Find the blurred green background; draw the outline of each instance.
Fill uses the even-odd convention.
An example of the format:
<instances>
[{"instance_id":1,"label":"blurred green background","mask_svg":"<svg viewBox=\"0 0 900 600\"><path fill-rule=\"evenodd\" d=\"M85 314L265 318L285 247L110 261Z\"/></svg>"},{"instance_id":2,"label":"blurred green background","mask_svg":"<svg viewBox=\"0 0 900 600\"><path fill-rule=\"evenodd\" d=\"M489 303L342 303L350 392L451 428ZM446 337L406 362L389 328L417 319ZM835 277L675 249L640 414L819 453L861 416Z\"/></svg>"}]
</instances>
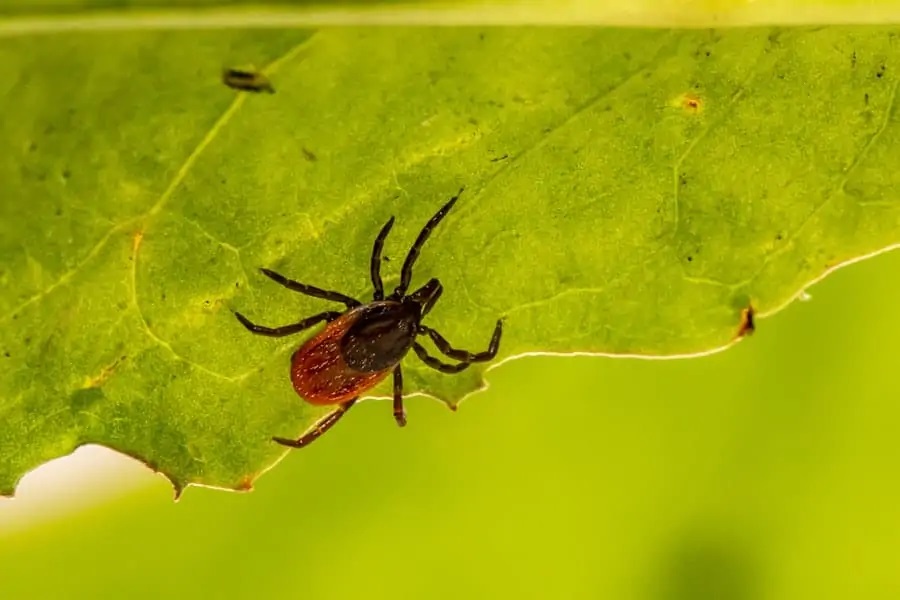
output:
<instances>
[{"instance_id":1,"label":"blurred green background","mask_svg":"<svg viewBox=\"0 0 900 600\"><path fill-rule=\"evenodd\" d=\"M900 253L892 252L841 270L810 290L814 298L758 323L757 333L731 350L697 360L653 361L600 358L527 358L490 373L491 389L466 401L455 415L437 402L415 397L408 402L410 425L403 431L394 425L387 402L365 402L317 444L293 454L258 481L254 493L236 494L191 487L176 505L164 480L147 472L148 485L121 500L13 533L0 531L0 568L3 598L274 597L305 598L644 598L658 600L790 598L897 598L900 594L897 543L900 538L900 414L896 384L900 346Z\"/></svg>"}]
</instances>

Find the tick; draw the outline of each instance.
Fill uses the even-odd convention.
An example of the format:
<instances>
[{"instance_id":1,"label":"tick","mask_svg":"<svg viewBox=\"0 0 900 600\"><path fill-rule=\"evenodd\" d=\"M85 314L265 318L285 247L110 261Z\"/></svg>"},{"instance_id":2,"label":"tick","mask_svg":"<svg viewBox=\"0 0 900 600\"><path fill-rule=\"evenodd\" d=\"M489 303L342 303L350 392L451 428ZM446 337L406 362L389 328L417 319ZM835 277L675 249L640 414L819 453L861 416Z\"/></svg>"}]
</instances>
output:
<instances>
[{"instance_id":1,"label":"tick","mask_svg":"<svg viewBox=\"0 0 900 600\"><path fill-rule=\"evenodd\" d=\"M433 231L458 200L462 188L424 226L408 253L402 266L400 282L391 294L385 296L380 271L384 242L394 223L393 215L376 236L370 259L370 275L374 290L372 301L365 303L346 295L294 281L263 267L260 272L286 288L312 297L344 304L347 310L321 312L293 324L272 328L254 324L238 312L234 315L251 332L262 336L280 337L298 333L325 321L324 329L304 343L292 354L290 372L293 387L299 396L312 405L335 405L336 409L296 440L278 437L271 438L277 443L295 448L305 447L330 429L355 403L361 395L393 373L393 416L400 427L406 424L403 396L402 360L411 349L427 366L447 374L459 373L471 365L492 360L497 354L502 332L502 320L497 321L487 350L476 353L454 348L439 332L421 323L441 296L443 288L438 278L431 278L421 287L408 294L413 268L423 246ZM420 335L429 337L440 352L456 362L446 363L430 355L417 339Z\"/></svg>"}]
</instances>

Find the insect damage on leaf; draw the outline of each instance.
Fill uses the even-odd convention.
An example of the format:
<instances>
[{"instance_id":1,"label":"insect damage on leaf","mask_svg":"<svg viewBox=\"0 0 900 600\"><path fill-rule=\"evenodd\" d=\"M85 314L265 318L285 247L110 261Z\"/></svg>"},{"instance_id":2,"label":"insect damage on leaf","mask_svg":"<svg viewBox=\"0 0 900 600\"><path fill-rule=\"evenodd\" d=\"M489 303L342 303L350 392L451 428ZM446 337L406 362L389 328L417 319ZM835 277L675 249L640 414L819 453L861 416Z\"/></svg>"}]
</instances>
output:
<instances>
[{"instance_id":1,"label":"insect damage on leaf","mask_svg":"<svg viewBox=\"0 0 900 600\"><path fill-rule=\"evenodd\" d=\"M690 113L700 113L703 109L703 100L701 96L695 92L691 91L682 94L678 96L670 103L672 106L679 107Z\"/></svg>"},{"instance_id":2,"label":"insect damage on leaf","mask_svg":"<svg viewBox=\"0 0 900 600\"><path fill-rule=\"evenodd\" d=\"M244 91L275 93L275 89L266 75L257 71L229 68L223 70L222 77L224 84L231 88Z\"/></svg>"},{"instance_id":3,"label":"insect damage on leaf","mask_svg":"<svg viewBox=\"0 0 900 600\"><path fill-rule=\"evenodd\" d=\"M740 323L736 336L738 339L746 336L751 335L755 332L755 311L752 305L751 305L741 310Z\"/></svg>"}]
</instances>

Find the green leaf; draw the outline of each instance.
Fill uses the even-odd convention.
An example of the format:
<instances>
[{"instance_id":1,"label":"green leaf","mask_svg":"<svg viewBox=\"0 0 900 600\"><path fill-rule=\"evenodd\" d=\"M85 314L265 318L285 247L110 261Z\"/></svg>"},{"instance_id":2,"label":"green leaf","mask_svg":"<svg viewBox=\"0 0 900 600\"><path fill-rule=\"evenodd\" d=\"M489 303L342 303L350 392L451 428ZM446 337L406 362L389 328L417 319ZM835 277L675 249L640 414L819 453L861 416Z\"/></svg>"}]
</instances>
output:
<instances>
[{"instance_id":1,"label":"green leaf","mask_svg":"<svg viewBox=\"0 0 900 600\"><path fill-rule=\"evenodd\" d=\"M198 27L314 27L328 25L582 25L665 27L715 27L772 25L877 24L896 23L900 17L900 0L643 0L639 2L597 2L593 0L365 0L270 0L262 4L253 0L4 0L0 14L14 17L0 22L0 33L55 32L71 29L106 30Z\"/></svg>"},{"instance_id":2,"label":"green leaf","mask_svg":"<svg viewBox=\"0 0 900 600\"><path fill-rule=\"evenodd\" d=\"M446 291L427 321L460 348L483 350L498 316L506 319L499 360L534 352L681 355L721 349L736 338L749 305L762 317L779 309L831 268L898 243L900 134L897 114L898 28L824 28L709 31L613 29L360 29L77 33L0 39L0 332L0 490L10 494L24 471L87 442L100 443L140 458L170 478L178 491L190 482L243 490L284 452L270 437L298 435L326 412L298 399L288 380L289 357L306 335L277 339L252 336L234 319L232 309L263 325L283 325L336 305L290 292L258 273L265 266L302 282L369 298L368 261L374 236L391 214L398 218L386 246L385 287L395 286L403 256L422 225L463 184L467 190L422 251L413 285L438 276ZM450 377L428 369L412 356L404 362L406 391L436 396L452 406L482 383L483 367ZM223 66L263 67L277 93L246 95L220 83ZM407 402L414 428L417 399ZM372 393L389 396L387 383ZM394 426L386 404L385 427Z\"/></svg>"}]
</instances>

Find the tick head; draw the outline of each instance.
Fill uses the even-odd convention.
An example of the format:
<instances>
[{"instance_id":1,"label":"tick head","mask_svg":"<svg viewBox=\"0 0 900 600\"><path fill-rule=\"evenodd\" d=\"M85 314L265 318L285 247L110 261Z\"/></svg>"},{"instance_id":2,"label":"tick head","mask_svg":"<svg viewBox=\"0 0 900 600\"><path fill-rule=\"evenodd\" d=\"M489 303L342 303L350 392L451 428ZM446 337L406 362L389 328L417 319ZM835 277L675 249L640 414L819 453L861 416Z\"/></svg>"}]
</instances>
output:
<instances>
[{"instance_id":1,"label":"tick head","mask_svg":"<svg viewBox=\"0 0 900 600\"><path fill-rule=\"evenodd\" d=\"M437 278L432 278L420 288L407 296L404 300L411 303L418 305L423 316L429 312L441 295L443 290L442 285Z\"/></svg>"}]
</instances>

